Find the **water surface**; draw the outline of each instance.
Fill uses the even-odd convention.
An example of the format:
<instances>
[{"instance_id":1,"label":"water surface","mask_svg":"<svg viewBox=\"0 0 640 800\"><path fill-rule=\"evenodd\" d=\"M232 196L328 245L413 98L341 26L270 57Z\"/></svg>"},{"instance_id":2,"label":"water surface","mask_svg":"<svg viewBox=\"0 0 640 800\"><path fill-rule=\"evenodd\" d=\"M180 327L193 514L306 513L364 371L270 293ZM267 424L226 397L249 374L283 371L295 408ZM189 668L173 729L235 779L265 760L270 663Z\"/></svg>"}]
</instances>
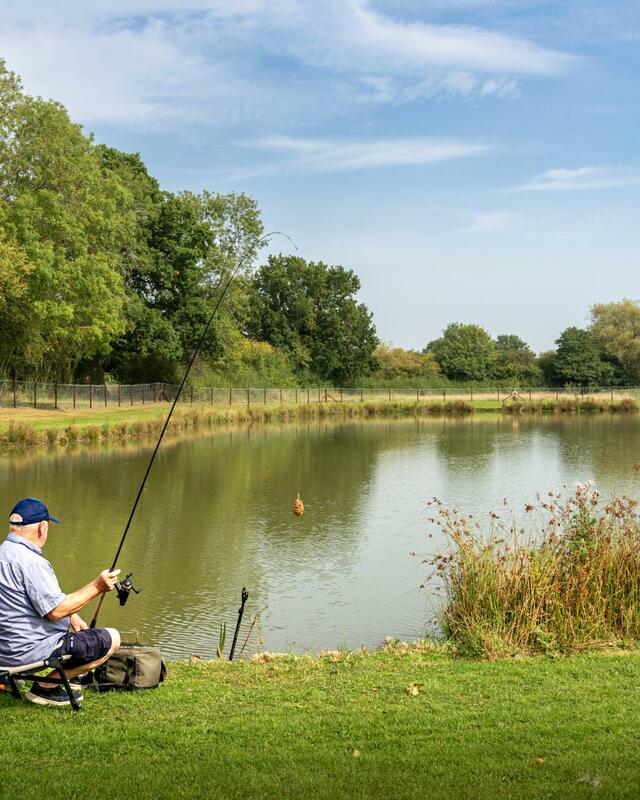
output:
<instances>
[{"instance_id":1,"label":"water surface","mask_svg":"<svg viewBox=\"0 0 640 800\"><path fill-rule=\"evenodd\" d=\"M564 418L476 418L461 420L360 421L350 423L295 425L217 431L200 437L163 443L119 563L145 588L122 610L112 595L106 599L100 623L140 632L142 640L156 642L169 657L213 656L221 620L233 621L242 585L249 589L248 620L259 610L263 647L278 650L378 644L387 635L413 637L421 635L431 602L420 586L425 570L418 555L439 549L439 538L428 539L426 501L435 495L450 505L482 515L501 508L505 496L517 510L541 492L592 479L604 494L638 494L636 463L640 461L640 419L620 416ZM20 496L39 496L64 523L53 528L45 553L54 565L64 591L77 589L110 563L153 446L127 445L23 454L13 452L0 457L0 493L7 512ZM299 490L307 508L304 517L296 520L290 509Z\"/></svg>"}]
</instances>

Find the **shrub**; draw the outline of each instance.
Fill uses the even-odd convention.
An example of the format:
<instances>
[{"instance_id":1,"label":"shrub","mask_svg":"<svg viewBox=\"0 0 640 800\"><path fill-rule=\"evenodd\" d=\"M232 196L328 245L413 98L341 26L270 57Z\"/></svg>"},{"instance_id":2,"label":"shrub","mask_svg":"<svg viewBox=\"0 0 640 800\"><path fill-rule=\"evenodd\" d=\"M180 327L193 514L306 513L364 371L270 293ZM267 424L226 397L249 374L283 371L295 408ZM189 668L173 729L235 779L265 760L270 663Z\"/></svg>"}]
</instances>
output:
<instances>
[{"instance_id":1,"label":"shrub","mask_svg":"<svg viewBox=\"0 0 640 800\"><path fill-rule=\"evenodd\" d=\"M84 429L83 434L84 438L90 443L94 444L100 441L100 430L99 426L95 425L89 425Z\"/></svg>"},{"instance_id":2,"label":"shrub","mask_svg":"<svg viewBox=\"0 0 640 800\"><path fill-rule=\"evenodd\" d=\"M69 425L64 430L64 436L68 444L73 444L77 442L79 438L79 431L77 427L73 425Z\"/></svg>"},{"instance_id":3,"label":"shrub","mask_svg":"<svg viewBox=\"0 0 640 800\"><path fill-rule=\"evenodd\" d=\"M448 540L449 549L428 562L434 569L430 577L443 584L446 599L439 613L440 628L462 654L485 657L556 651L569 651L605 643L617 643L640 638L640 520L635 499L617 498L603 506L597 492L588 486L578 486L574 494L565 499L557 493L524 508L536 521L526 529L513 522L504 525L494 513L491 528L483 534L478 523L434 501L437 521Z\"/></svg>"}]
</instances>

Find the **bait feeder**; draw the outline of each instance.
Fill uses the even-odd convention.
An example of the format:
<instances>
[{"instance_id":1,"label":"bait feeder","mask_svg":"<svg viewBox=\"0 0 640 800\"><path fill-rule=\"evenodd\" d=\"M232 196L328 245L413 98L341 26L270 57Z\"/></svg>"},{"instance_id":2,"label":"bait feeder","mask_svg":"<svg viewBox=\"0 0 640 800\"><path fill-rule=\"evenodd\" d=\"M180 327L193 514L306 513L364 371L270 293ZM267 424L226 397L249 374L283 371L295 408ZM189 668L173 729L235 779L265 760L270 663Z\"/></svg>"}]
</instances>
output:
<instances>
[{"instance_id":1,"label":"bait feeder","mask_svg":"<svg viewBox=\"0 0 640 800\"><path fill-rule=\"evenodd\" d=\"M299 493L295 501L294 501L292 510L294 515L301 517L304 513L304 504L300 497Z\"/></svg>"}]
</instances>

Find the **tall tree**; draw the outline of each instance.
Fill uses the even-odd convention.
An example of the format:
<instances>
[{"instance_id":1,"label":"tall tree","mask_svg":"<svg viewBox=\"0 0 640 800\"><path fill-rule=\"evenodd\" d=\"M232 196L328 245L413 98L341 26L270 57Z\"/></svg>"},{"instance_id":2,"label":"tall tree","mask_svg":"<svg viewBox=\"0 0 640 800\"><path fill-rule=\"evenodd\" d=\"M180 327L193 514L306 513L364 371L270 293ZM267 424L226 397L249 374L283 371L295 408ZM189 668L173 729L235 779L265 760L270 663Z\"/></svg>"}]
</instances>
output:
<instances>
[{"instance_id":1,"label":"tall tree","mask_svg":"<svg viewBox=\"0 0 640 800\"><path fill-rule=\"evenodd\" d=\"M496 346L488 332L480 326L473 324L451 323L443 332L443 336L431 342L427 347L427 351L433 353L440 369L449 379L460 381L483 381L490 378L497 354Z\"/></svg>"},{"instance_id":2,"label":"tall tree","mask_svg":"<svg viewBox=\"0 0 640 800\"><path fill-rule=\"evenodd\" d=\"M636 386L640 384L640 303L624 298L623 301L594 305L591 310L591 330L606 355L619 365L623 381L628 384Z\"/></svg>"},{"instance_id":3,"label":"tall tree","mask_svg":"<svg viewBox=\"0 0 640 800\"><path fill-rule=\"evenodd\" d=\"M611 363L605 362L599 343L591 331L572 326L564 330L556 341L557 347L553 368L557 381L560 385L569 384L585 386L609 385L613 380L615 371Z\"/></svg>"},{"instance_id":4,"label":"tall tree","mask_svg":"<svg viewBox=\"0 0 640 800\"><path fill-rule=\"evenodd\" d=\"M521 338L514 334L503 334L496 337L496 342L497 353L492 372L495 379L511 385L526 385L531 386L538 385L542 382L543 376L542 372L536 363L533 351Z\"/></svg>"},{"instance_id":5,"label":"tall tree","mask_svg":"<svg viewBox=\"0 0 640 800\"><path fill-rule=\"evenodd\" d=\"M18 246L29 262L28 295L30 334L29 353L13 350L9 366L60 377L69 376L82 359L109 352L109 341L123 329L124 288L119 267L119 259L123 241L130 238L133 230L126 212L130 197L118 179L103 174L91 139L83 134L80 126L73 124L61 104L31 97L23 93L19 79L0 62L0 224L7 240Z\"/></svg>"},{"instance_id":6,"label":"tall tree","mask_svg":"<svg viewBox=\"0 0 640 800\"><path fill-rule=\"evenodd\" d=\"M257 271L252 284L252 312L247 329L253 338L267 341L276 347L288 352L299 375L313 377L337 385L348 385L369 374L375 366L374 352L378 342L370 311L354 297L360 288L360 282L355 273L340 266L328 266L320 262L307 262L303 258L279 255L270 257L267 264Z\"/></svg>"}]
</instances>

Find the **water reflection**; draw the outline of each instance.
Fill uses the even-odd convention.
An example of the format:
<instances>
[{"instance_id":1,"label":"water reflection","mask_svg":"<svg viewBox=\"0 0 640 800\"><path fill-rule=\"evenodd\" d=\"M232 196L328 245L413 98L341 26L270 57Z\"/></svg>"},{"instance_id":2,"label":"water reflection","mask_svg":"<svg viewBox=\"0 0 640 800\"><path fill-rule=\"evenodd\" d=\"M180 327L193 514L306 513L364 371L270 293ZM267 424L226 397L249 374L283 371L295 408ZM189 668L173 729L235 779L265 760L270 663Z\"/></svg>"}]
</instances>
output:
<instances>
[{"instance_id":1,"label":"water reflection","mask_svg":"<svg viewBox=\"0 0 640 800\"><path fill-rule=\"evenodd\" d=\"M261 607L265 646L272 648L375 644L387 634L408 636L420 634L427 599L419 590L423 568L410 551L427 552L425 501L435 495L452 505L484 515L508 498L517 509L539 492L592 478L604 492L637 493L635 465L640 459L640 421L634 417L605 416L568 418L487 417L462 420L377 421L221 430L198 438L168 441L160 452L121 559L121 567L134 572L145 591L122 609L109 597L101 621L127 629L140 628L142 638L158 642L169 656L213 655L220 619L233 620L242 585L251 590L248 613ZM41 496L65 522L53 532L46 551L66 589L76 588L110 563L150 453L148 446L130 446L5 455L0 461L0 486L7 511L18 496ZM305 501L306 515L298 520L290 512L298 490Z\"/></svg>"}]
</instances>

